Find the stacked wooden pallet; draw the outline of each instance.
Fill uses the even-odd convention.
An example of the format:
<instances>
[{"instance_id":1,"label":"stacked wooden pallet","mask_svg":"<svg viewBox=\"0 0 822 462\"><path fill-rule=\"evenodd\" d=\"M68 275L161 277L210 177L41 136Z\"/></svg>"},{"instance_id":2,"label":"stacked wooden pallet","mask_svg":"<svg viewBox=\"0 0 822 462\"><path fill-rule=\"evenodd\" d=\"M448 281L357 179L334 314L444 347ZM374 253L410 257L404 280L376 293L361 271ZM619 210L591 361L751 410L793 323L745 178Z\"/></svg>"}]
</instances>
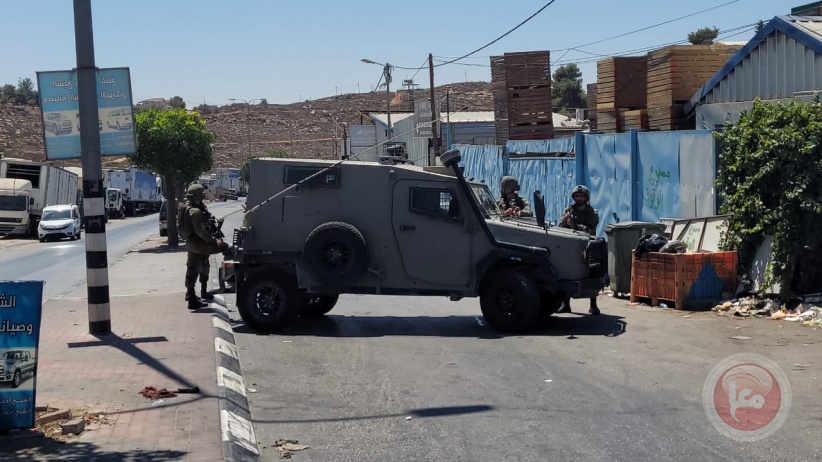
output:
<instances>
[{"instance_id":1,"label":"stacked wooden pallet","mask_svg":"<svg viewBox=\"0 0 822 462\"><path fill-rule=\"evenodd\" d=\"M621 110L633 111L645 108L647 91L646 85L647 63L645 55L638 57L613 57L598 61L597 66L596 106L597 114L597 130L608 132L620 132L625 130L620 124L621 119L619 115Z\"/></svg>"},{"instance_id":2,"label":"stacked wooden pallet","mask_svg":"<svg viewBox=\"0 0 822 462\"><path fill-rule=\"evenodd\" d=\"M553 138L553 120L551 98L550 54L547 50L537 52L505 53L503 57L491 57L492 77L492 88L498 144L503 144L501 138L516 140L547 139Z\"/></svg>"},{"instance_id":3,"label":"stacked wooden pallet","mask_svg":"<svg viewBox=\"0 0 822 462\"><path fill-rule=\"evenodd\" d=\"M595 83L593 84L588 84L587 87L588 119L591 130L596 130L597 128L598 113L597 112L597 86L599 86Z\"/></svg>"},{"instance_id":4,"label":"stacked wooden pallet","mask_svg":"<svg viewBox=\"0 0 822 462\"><path fill-rule=\"evenodd\" d=\"M687 118L682 108L690 99L727 61L739 48L720 44L711 45L679 45L667 47L648 53L647 100L649 128L657 130L678 130L694 128L694 118Z\"/></svg>"},{"instance_id":5,"label":"stacked wooden pallet","mask_svg":"<svg viewBox=\"0 0 822 462\"><path fill-rule=\"evenodd\" d=\"M620 109L617 122L623 131L636 130L645 130L649 128L648 115L647 109L630 110L624 109Z\"/></svg>"}]
</instances>

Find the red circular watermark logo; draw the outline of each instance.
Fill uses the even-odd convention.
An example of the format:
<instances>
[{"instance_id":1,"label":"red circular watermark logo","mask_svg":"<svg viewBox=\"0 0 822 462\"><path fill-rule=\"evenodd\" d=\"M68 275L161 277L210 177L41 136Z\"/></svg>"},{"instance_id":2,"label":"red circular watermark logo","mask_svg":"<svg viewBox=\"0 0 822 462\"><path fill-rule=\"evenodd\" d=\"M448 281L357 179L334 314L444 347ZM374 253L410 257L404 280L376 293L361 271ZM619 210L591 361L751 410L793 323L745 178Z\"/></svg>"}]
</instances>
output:
<instances>
[{"instance_id":1,"label":"red circular watermark logo","mask_svg":"<svg viewBox=\"0 0 822 462\"><path fill-rule=\"evenodd\" d=\"M755 441L768 437L778 430L787 419L791 406L791 390L787 378L779 366L772 361L760 355L752 354L737 354L723 360L713 368L703 387L703 406L709 419L716 429L726 436L739 441Z\"/></svg>"}]
</instances>

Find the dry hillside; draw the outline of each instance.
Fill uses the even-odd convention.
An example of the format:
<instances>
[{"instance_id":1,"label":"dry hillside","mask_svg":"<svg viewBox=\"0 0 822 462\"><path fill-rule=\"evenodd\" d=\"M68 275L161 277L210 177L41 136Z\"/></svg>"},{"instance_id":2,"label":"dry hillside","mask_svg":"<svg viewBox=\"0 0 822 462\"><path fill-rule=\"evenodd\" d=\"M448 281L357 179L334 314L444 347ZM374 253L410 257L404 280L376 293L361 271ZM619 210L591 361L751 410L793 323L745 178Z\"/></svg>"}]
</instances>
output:
<instances>
[{"instance_id":1,"label":"dry hillside","mask_svg":"<svg viewBox=\"0 0 822 462\"><path fill-rule=\"evenodd\" d=\"M332 158L335 154L334 139L342 137L341 126L345 123L351 125L361 123L360 112L384 112L386 99L384 91L371 93L349 94L284 105L279 104L253 105L248 108L243 104L228 105L215 108L199 108L208 129L215 133L215 166L239 166L248 152L248 128L251 133L251 150L253 154L262 154L274 148L285 149L291 157L312 158ZM0 106L0 152L7 156L42 161L46 159L43 148L39 107ZM491 85L485 82L446 85L437 88L437 97L444 97L447 89L450 93L451 110L468 106L467 110L492 111ZM416 90L414 95L404 91L399 91L392 104L392 111L403 112L413 111L413 97L428 98L428 90ZM104 158L104 165L129 163L123 158ZM66 161L64 165L79 165L79 161Z\"/></svg>"}]
</instances>

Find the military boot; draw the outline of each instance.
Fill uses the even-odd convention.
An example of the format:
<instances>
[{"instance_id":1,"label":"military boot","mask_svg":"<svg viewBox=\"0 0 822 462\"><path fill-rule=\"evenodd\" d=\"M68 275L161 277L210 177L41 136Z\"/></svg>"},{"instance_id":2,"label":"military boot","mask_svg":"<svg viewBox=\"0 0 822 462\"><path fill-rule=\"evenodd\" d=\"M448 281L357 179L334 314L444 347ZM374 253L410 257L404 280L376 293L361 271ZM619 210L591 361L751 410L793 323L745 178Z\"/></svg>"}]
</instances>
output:
<instances>
[{"instance_id":1,"label":"military boot","mask_svg":"<svg viewBox=\"0 0 822 462\"><path fill-rule=\"evenodd\" d=\"M186 299L188 303L188 309L198 309L208 307L208 303L204 302L198 298L193 290L189 290L186 295Z\"/></svg>"},{"instance_id":2,"label":"military boot","mask_svg":"<svg viewBox=\"0 0 822 462\"><path fill-rule=\"evenodd\" d=\"M571 313L570 300L570 298L565 298L557 313Z\"/></svg>"},{"instance_id":3,"label":"military boot","mask_svg":"<svg viewBox=\"0 0 822 462\"><path fill-rule=\"evenodd\" d=\"M592 298L591 297L590 302L589 314L594 315L599 315L601 314L600 310L597 305L597 301L596 298Z\"/></svg>"},{"instance_id":4,"label":"military boot","mask_svg":"<svg viewBox=\"0 0 822 462\"><path fill-rule=\"evenodd\" d=\"M200 298L203 300L213 300L214 298L212 294L208 291L205 285L204 284L201 288L201 293Z\"/></svg>"}]
</instances>

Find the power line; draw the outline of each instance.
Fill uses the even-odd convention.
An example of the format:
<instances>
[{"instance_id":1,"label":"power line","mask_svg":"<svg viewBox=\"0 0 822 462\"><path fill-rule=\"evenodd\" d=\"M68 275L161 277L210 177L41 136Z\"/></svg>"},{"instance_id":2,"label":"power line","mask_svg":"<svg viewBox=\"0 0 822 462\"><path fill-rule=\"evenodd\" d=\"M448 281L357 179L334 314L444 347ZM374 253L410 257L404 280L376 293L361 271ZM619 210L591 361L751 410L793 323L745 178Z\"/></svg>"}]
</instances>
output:
<instances>
[{"instance_id":1,"label":"power line","mask_svg":"<svg viewBox=\"0 0 822 462\"><path fill-rule=\"evenodd\" d=\"M556 1L557 0L551 0L546 4L530 16L516 26L497 38L483 46L471 52L450 61L439 64L435 67L446 65L461 60L470 56L492 45L513 32L536 16Z\"/></svg>"}]
</instances>

